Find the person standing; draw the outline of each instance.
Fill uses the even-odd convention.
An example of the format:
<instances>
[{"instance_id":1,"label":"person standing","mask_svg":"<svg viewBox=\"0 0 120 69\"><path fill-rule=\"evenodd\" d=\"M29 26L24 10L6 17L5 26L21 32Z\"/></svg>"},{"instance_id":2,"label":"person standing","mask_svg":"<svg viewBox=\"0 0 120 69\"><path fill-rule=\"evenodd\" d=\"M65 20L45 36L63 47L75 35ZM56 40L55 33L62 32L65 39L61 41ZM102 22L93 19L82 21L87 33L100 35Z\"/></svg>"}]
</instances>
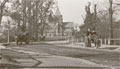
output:
<instances>
[{"instance_id":1,"label":"person standing","mask_svg":"<svg viewBox=\"0 0 120 69\"><path fill-rule=\"evenodd\" d=\"M87 47L91 47L91 30L89 28L86 33L85 40L85 46Z\"/></svg>"}]
</instances>

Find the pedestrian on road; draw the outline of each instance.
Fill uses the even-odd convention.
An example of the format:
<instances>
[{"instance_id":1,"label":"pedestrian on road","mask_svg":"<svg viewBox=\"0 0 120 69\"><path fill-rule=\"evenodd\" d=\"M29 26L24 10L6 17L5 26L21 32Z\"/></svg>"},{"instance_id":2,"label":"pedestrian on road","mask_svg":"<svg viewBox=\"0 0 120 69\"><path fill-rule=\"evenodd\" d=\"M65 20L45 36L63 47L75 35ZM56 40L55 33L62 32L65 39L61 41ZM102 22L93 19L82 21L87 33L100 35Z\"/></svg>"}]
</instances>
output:
<instances>
[{"instance_id":1,"label":"pedestrian on road","mask_svg":"<svg viewBox=\"0 0 120 69\"><path fill-rule=\"evenodd\" d=\"M85 37L85 47L91 47L91 31L92 30L88 29Z\"/></svg>"}]
</instances>

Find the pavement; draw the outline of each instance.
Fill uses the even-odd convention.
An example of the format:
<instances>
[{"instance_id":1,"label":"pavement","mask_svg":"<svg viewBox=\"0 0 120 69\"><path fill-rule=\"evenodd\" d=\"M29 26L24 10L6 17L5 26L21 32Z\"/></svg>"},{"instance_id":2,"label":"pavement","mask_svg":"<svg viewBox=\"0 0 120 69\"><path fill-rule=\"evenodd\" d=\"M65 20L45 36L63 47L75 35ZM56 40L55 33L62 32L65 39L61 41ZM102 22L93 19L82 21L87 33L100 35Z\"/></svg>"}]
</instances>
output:
<instances>
[{"instance_id":1,"label":"pavement","mask_svg":"<svg viewBox=\"0 0 120 69\"><path fill-rule=\"evenodd\" d=\"M32 68L57 68L61 67L66 68L79 68L90 67L88 68L87 69L91 68L92 69L99 69L101 67L106 67L102 69L112 69L112 67L110 67L100 64L95 63L87 60L75 58L60 56L53 55L45 53L38 53L37 51L29 50L25 50L21 48L17 47L19 48L15 47L17 48L15 49L8 47L3 46L3 44L1 44L0 47L0 51L2 58L1 60L0 58L0 65L3 65L1 66L6 67L6 64L9 68L10 67L12 66L10 65L14 65L12 67L19 67ZM57 44L58 47L60 43L61 45L59 46L71 47L75 48L79 48L84 47L83 43L70 43L63 41L55 41L57 42L53 41L55 42L46 42L44 43L53 44ZM118 50L119 50L119 47L119 46L112 45L114 46L112 46L108 45L110 46L106 45L102 45L101 49L102 48L103 49L108 47L118 47L118 48L115 49ZM117 69L120 68L119 66L118 68L115 69ZM91 67L95 67L93 68ZM61 44L62 43L64 44Z\"/></svg>"},{"instance_id":2,"label":"pavement","mask_svg":"<svg viewBox=\"0 0 120 69\"><path fill-rule=\"evenodd\" d=\"M69 41L53 41L49 42L45 42L49 44L54 44L58 46L70 47L77 48L85 48L84 42L78 43L69 43ZM102 44L100 48L100 49L105 50L115 50L113 51L117 50L115 51L120 51L120 45L108 45ZM94 45L95 44L91 44L94 46L91 47L86 48L88 49L96 49ZM64 44L61 44L62 43Z\"/></svg>"}]
</instances>

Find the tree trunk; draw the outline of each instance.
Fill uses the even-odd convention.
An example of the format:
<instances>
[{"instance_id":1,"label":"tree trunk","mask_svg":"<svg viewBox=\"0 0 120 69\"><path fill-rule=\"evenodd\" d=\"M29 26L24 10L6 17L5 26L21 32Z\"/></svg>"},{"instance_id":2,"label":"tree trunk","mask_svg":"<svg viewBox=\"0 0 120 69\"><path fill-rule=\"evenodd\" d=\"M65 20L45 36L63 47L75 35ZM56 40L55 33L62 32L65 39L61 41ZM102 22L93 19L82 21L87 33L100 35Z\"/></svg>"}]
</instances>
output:
<instances>
[{"instance_id":1,"label":"tree trunk","mask_svg":"<svg viewBox=\"0 0 120 69\"><path fill-rule=\"evenodd\" d=\"M38 41L38 29L36 25L35 34L36 41Z\"/></svg>"},{"instance_id":2,"label":"tree trunk","mask_svg":"<svg viewBox=\"0 0 120 69\"><path fill-rule=\"evenodd\" d=\"M0 9L0 24L1 24L3 11L3 7L4 7L7 1L8 0L4 0L1 4Z\"/></svg>"},{"instance_id":3,"label":"tree trunk","mask_svg":"<svg viewBox=\"0 0 120 69\"><path fill-rule=\"evenodd\" d=\"M1 8L0 13L0 23L1 25L2 18L2 14L3 12Z\"/></svg>"},{"instance_id":4,"label":"tree trunk","mask_svg":"<svg viewBox=\"0 0 120 69\"><path fill-rule=\"evenodd\" d=\"M31 39L32 30L32 26L31 22L32 24L31 17L32 17L31 14L31 7L29 5L28 10L28 27L29 31L28 29L29 33L29 39ZM31 0L30 1L30 3L31 3ZM30 5L31 5L31 4L30 4Z\"/></svg>"},{"instance_id":5,"label":"tree trunk","mask_svg":"<svg viewBox=\"0 0 120 69\"><path fill-rule=\"evenodd\" d=\"M26 1L23 1L23 21L24 31L26 31L26 17L27 19L26 14L27 16L26 9Z\"/></svg>"},{"instance_id":6,"label":"tree trunk","mask_svg":"<svg viewBox=\"0 0 120 69\"><path fill-rule=\"evenodd\" d=\"M37 16L38 16L37 10L38 4L36 0L36 5L35 18L35 37L37 42L38 40L38 28L37 23L38 25L38 20Z\"/></svg>"},{"instance_id":7,"label":"tree trunk","mask_svg":"<svg viewBox=\"0 0 120 69\"><path fill-rule=\"evenodd\" d=\"M17 28L18 28L17 30L19 33L20 29L20 20L18 20L18 24Z\"/></svg>"},{"instance_id":8,"label":"tree trunk","mask_svg":"<svg viewBox=\"0 0 120 69\"><path fill-rule=\"evenodd\" d=\"M111 40L113 37L113 8L112 10L113 4L113 0L109 0L110 6L109 11L110 23L110 44L112 45L113 44L113 40Z\"/></svg>"},{"instance_id":9,"label":"tree trunk","mask_svg":"<svg viewBox=\"0 0 120 69\"><path fill-rule=\"evenodd\" d=\"M42 37L44 34L44 23L42 22L41 34Z\"/></svg>"}]
</instances>

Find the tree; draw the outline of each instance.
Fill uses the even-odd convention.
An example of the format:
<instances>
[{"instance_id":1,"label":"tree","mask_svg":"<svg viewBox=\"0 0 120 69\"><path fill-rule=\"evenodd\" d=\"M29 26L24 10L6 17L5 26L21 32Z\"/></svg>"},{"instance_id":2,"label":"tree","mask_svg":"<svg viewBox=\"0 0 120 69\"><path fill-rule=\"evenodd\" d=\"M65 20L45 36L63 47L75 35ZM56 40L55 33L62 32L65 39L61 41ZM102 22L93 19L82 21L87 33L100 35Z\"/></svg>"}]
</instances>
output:
<instances>
[{"instance_id":1,"label":"tree","mask_svg":"<svg viewBox=\"0 0 120 69\"><path fill-rule=\"evenodd\" d=\"M110 4L109 10L110 22L110 39L114 38L113 37L113 0L109 0L109 4ZM113 44L113 42L114 41L110 40L110 44Z\"/></svg>"},{"instance_id":2,"label":"tree","mask_svg":"<svg viewBox=\"0 0 120 69\"><path fill-rule=\"evenodd\" d=\"M53 6L54 2L53 0L13 0L13 4L14 6L12 7L16 7L15 10L17 11L12 14L21 18L17 18L13 16L15 20L19 21L17 22L22 22L24 24L22 24L26 31L28 28L29 34L30 32L30 37L35 37L36 39L37 40L39 32L39 28L41 32L40 32L42 36L43 34L43 32L45 28L43 27L46 25L48 18L50 14L49 15L51 8L52 10L52 4ZM17 24L19 25L21 23Z\"/></svg>"},{"instance_id":3,"label":"tree","mask_svg":"<svg viewBox=\"0 0 120 69\"><path fill-rule=\"evenodd\" d=\"M116 21L118 18L116 18L117 16L116 16L116 13L118 15L119 8L120 9L119 6L117 5L119 3L119 0L107 0L107 2L103 3L107 5L107 8L105 7L99 10L101 10L101 13L107 12L105 13L105 14L103 14L104 17L101 17L105 19L100 20L103 21L104 20L105 22L104 23L106 23L106 24L108 26L107 28L108 28L108 30L109 32L108 33L110 34L108 35L110 39L110 44L113 44L114 43L112 39L113 39L115 34L114 34L114 25L115 25ZM107 15L108 17L106 17ZM107 13L107 14L106 13ZM105 18L106 17L106 18ZM107 21L106 21L107 20Z\"/></svg>"},{"instance_id":4,"label":"tree","mask_svg":"<svg viewBox=\"0 0 120 69\"><path fill-rule=\"evenodd\" d=\"M21 15L22 11L21 9L22 9L20 0L13 0L12 3L12 8L11 15L10 15L12 19L16 22L17 26L17 32L16 33L20 31L21 30L21 26L20 26L22 18L22 13Z\"/></svg>"},{"instance_id":5,"label":"tree","mask_svg":"<svg viewBox=\"0 0 120 69\"><path fill-rule=\"evenodd\" d=\"M34 35L37 40L38 37L38 33L40 28L40 34L43 36L45 28L45 25L49 25L46 23L49 21L48 18L50 14L50 12L54 3L54 0L35 0L33 3L33 7L32 12L33 10L32 14L33 14L32 18L34 19L33 22L34 22L33 25L33 33L34 31L33 37ZM38 28L39 28L39 29L38 30Z\"/></svg>"},{"instance_id":6,"label":"tree","mask_svg":"<svg viewBox=\"0 0 120 69\"><path fill-rule=\"evenodd\" d=\"M9 1L7 0L3 0L3 1L0 6L0 25L1 23L1 22L3 14L3 10L6 3L7 2Z\"/></svg>"},{"instance_id":7,"label":"tree","mask_svg":"<svg viewBox=\"0 0 120 69\"><path fill-rule=\"evenodd\" d=\"M42 37L43 36L44 28L46 21L47 21L50 14L50 10L53 9L51 7L53 6L54 2L53 0L46 1L46 2L43 0L41 4L40 9L38 9L40 16L39 20L40 18L40 23L42 24L37 24L39 25L37 26L42 25L41 32Z\"/></svg>"},{"instance_id":8,"label":"tree","mask_svg":"<svg viewBox=\"0 0 120 69\"><path fill-rule=\"evenodd\" d=\"M94 12L91 12L91 2L88 2L88 5L86 6L85 7L86 14L84 20L84 25L83 25L79 28L81 28L81 33L85 33L87 31L88 27L89 29L97 31L98 29L97 25L98 26L97 24L99 23L99 18L97 14L97 4L94 4L94 5L93 9L94 7Z\"/></svg>"}]
</instances>

